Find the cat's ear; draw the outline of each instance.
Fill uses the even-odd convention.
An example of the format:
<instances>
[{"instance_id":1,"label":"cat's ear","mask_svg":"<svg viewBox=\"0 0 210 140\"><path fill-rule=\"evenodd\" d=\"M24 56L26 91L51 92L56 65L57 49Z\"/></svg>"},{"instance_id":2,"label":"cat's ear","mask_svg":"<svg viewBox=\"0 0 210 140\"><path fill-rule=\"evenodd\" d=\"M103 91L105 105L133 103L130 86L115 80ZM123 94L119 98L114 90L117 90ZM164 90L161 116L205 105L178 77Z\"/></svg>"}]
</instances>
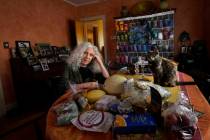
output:
<instances>
[{"instance_id":1,"label":"cat's ear","mask_svg":"<svg viewBox=\"0 0 210 140\"><path fill-rule=\"evenodd\" d=\"M159 54L159 51L157 47L155 47L154 50L153 50L156 55Z\"/></svg>"},{"instance_id":2,"label":"cat's ear","mask_svg":"<svg viewBox=\"0 0 210 140\"><path fill-rule=\"evenodd\" d=\"M159 51L157 46L155 45L154 45L151 50L155 55L159 54Z\"/></svg>"}]
</instances>

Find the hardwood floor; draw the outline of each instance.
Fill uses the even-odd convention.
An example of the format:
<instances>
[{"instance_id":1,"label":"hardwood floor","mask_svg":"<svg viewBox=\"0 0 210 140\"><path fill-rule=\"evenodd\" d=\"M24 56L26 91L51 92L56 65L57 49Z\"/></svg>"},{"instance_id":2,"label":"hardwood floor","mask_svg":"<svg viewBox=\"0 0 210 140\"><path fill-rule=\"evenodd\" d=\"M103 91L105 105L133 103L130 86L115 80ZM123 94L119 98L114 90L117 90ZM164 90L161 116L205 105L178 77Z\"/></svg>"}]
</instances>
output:
<instances>
[{"instance_id":1,"label":"hardwood floor","mask_svg":"<svg viewBox=\"0 0 210 140\"><path fill-rule=\"evenodd\" d=\"M46 114L47 113L42 111L38 112L37 111L35 112L30 112L17 114L10 116L11 114L4 117L0 119L0 140L44 140L45 132Z\"/></svg>"}]
</instances>

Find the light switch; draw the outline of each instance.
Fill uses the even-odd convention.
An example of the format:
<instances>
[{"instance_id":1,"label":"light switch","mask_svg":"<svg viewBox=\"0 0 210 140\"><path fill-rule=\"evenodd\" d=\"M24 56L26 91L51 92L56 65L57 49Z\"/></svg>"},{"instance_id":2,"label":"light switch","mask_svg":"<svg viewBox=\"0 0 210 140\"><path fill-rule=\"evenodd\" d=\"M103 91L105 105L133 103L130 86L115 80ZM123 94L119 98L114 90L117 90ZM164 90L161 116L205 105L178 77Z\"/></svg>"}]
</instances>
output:
<instances>
[{"instance_id":1,"label":"light switch","mask_svg":"<svg viewBox=\"0 0 210 140\"><path fill-rule=\"evenodd\" d=\"M3 42L3 47L5 48L9 48L9 42Z\"/></svg>"}]
</instances>

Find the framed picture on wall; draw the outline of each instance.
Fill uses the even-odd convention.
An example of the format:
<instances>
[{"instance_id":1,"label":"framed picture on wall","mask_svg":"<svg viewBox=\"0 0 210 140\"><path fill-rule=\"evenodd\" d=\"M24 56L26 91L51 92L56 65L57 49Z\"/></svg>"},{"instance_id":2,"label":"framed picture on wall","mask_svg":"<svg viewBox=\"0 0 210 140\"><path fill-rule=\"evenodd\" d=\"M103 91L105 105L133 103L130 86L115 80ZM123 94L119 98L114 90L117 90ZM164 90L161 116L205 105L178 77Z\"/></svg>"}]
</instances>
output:
<instances>
[{"instance_id":1,"label":"framed picture on wall","mask_svg":"<svg viewBox=\"0 0 210 140\"><path fill-rule=\"evenodd\" d=\"M32 49L31 48L30 41L15 41L16 46L17 50L17 51L22 58L32 57L33 55Z\"/></svg>"}]
</instances>

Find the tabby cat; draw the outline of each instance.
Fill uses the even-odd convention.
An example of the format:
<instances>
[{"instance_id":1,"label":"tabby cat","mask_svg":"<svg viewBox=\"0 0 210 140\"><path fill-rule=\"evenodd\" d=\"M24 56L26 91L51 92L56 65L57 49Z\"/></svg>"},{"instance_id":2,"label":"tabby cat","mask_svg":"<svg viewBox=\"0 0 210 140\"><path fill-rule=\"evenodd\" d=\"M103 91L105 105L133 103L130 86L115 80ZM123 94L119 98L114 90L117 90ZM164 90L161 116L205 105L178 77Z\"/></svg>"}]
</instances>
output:
<instances>
[{"instance_id":1,"label":"tabby cat","mask_svg":"<svg viewBox=\"0 0 210 140\"><path fill-rule=\"evenodd\" d=\"M176 86L177 76L176 78L177 67L177 63L174 62L174 61L164 58L160 56L158 50L156 49L157 50L150 51L147 55L147 59L149 63L151 70L153 74L154 79L154 83L163 86L170 86L168 87Z\"/></svg>"}]
</instances>

